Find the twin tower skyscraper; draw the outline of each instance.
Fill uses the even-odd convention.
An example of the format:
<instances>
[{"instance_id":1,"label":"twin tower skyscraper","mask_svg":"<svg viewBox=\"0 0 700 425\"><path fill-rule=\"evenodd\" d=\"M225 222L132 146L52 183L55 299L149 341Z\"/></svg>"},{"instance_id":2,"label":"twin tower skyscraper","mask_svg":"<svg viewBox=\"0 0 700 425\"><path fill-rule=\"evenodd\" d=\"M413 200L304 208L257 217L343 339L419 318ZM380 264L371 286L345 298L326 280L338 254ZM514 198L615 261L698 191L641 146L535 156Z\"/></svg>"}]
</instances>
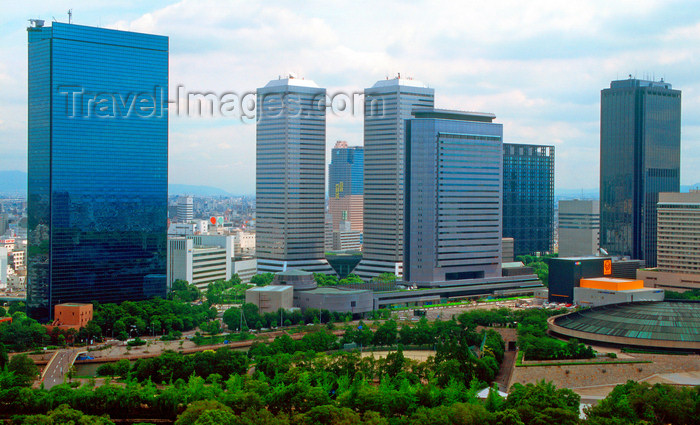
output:
<instances>
[{"instance_id":1,"label":"twin tower skyscraper","mask_svg":"<svg viewBox=\"0 0 700 425\"><path fill-rule=\"evenodd\" d=\"M265 87L257 89L256 168L256 248L259 272L276 272L292 267L315 272L332 272L325 259L324 240L325 216L326 119L326 91L312 81L291 77L270 81ZM399 77L383 80L364 90L364 210L363 259L354 272L367 279L386 272L401 275L404 261L405 127L414 110L434 108L434 90L421 82Z\"/></svg>"}]
</instances>

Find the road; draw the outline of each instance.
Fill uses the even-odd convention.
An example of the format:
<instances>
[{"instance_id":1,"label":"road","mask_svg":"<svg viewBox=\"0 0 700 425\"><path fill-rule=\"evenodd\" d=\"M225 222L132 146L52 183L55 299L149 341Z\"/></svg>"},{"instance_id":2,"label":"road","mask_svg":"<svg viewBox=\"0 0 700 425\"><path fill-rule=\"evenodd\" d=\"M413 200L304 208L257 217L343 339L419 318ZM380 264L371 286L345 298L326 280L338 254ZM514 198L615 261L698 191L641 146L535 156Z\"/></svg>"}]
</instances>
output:
<instances>
[{"instance_id":1,"label":"road","mask_svg":"<svg viewBox=\"0 0 700 425\"><path fill-rule=\"evenodd\" d=\"M48 365L44 373L42 381L44 385L44 388L48 390L54 386L64 383L65 377L78 354L79 350L67 349L58 351L55 356Z\"/></svg>"}]
</instances>

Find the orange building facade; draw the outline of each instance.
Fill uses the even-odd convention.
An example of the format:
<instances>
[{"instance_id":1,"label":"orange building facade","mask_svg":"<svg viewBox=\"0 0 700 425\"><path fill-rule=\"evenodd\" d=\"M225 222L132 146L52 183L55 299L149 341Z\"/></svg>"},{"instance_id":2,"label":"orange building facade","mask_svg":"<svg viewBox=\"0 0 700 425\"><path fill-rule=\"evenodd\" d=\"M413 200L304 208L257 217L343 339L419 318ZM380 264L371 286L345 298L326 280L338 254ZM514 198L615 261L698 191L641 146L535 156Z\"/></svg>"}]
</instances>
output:
<instances>
[{"instance_id":1,"label":"orange building facade","mask_svg":"<svg viewBox=\"0 0 700 425\"><path fill-rule=\"evenodd\" d=\"M79 329L86 326L89 321L93 318L93 304L64 303L55 305L54 312L54 316L55 320L52 324L53 327Z\"/></svg>"}]
</instances>

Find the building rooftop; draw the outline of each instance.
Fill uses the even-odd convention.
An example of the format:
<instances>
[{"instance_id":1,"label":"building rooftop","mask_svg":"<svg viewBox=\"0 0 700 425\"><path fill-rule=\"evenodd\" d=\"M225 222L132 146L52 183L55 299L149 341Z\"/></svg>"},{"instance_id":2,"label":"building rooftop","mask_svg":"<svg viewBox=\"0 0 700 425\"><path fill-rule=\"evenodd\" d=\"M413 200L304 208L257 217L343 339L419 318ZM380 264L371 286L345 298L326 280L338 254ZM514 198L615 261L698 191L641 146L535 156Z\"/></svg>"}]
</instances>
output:
<instances>
[{"instance_id":1,"label":"building rooftop","mask_svg":"<svg viewBox=\"0 0 700 425\"><path fill-rule=\"evenodd\" d=\"M554 324L572 330L591 334L590 339L595 340L595 335L619 337L648 340L657 340L700 343L700 302L642 302L619 304L597 307L580 311L555 318Z\"/></svg>"},{"instance_id":2,"label":"building rooftop","mask_svg":"<svg viewBox=\"0 0 700 425\"><path fill-rule=\"evenodd\" d=\"M615 80L610 83L610 88L622 88L645 87L654 87L659 88L672 89L672 85L664 81L663 78L659 81L655 81L638 79L634 78L630 75L630 78L621 80Z\"/></svg>"},{"instance_id":3,"label":"building rooftop","mask_svg":"<svg viewBox=\"0 0 700 425\"><path fill-rule=\"evenodd\" d=\"M639 280L633 279L618 278L606 277L593 277L589 278L585 278L584 280L591 281L603 282L616 283L621 283L636 282Z\"/></svg>"},{"instance_id":4,"label":"building rooftop","mask_svg":"<svg viewBox=\"0 0 700 425\"><path fill-rule=\"evenodd\" d=\"M255 287L248 289L248 291L257 292L276 292L293 291L293 287L290 285L266 285L268 286L259 287Z\"/></svg>"},{"instance_id":5,"label":"building rooftop","mask_svg":"<svg viewBox=\"0 0 700 425\"><path fill-rule=\"evenodd\" d=\"M318 288L307 291L306 292L317 294L336 295L346 294L351 293L357 293L372 292L368 290L346 289L342 289L335 287L318 287Z\"/></svg>"},{"instance_id":6,"label":"building rooftop","mask_svg":"<svg viewBox=\"0 0 700 425\"><path fill-rule=\"evenodd\" d=\"M305 87L316 88L320 88L314 81L296 77L291 75L286 78L280 78L276 80L271 80L263 87L267 88L289 86Z\"/></svg>"},{"instance_id":7,"label":"building rooftop","mask_svg":"<svg viewBox=\"0 0 700 425\"><path fill-rule=\"evenodd\" d=\"M495 114L491 113L476 112L452 110L442 109L426 108L424 109L415 109L411 112L415 118L422 118L445 119L465 121L487 122L491 122L496 118Z\"/></svg>"},{"instance_id":8,"label":"building rooftop","mask_svg":"<svg viewBox=\"0 0 700 425\"><path fill-rule=\"evenodd\" d=\"M680 205L687 204L696 204L700 203L700 192L696 192L680 193L673 193L665 192L659 193L659 203L662 204Z\"/></svg>"},{"instance_id":9,"label":"building rooftop","mask_svg":"<svg viewBox=\"0 0 700 425\"><path fill-rule=\"evenodd\" d=\"M610 261L611 257L588 256L582 256L580 257L557 257L549 259L551 260L556 260L573 261L594 260L606 259Z\"/></svg>"},{"instance_id":10,"label":"building rooftop","mask_svg":"<svg viewBox=\"0 0 700 425\"><path fill-rule=\"evenodd\" d=\"M277 274L277 275L282 276L313 276L313 273L297 269L288 269L288 270L278 273Z\"/></svg>"},{"instance_id":11,"label":"building rooftop","mask_svg":"<svg viewBox=\"0 0 700 425\"><path fill-rule=\"evenodd\" d=\"M374 88L386 87L395 86L404 86L425 88L429 88L426 84L418 80L408 77L403 77L403 78L399 75L393 78L388 78L384 80L379 80L371 87Z\"/></svg>"}]
</instances>

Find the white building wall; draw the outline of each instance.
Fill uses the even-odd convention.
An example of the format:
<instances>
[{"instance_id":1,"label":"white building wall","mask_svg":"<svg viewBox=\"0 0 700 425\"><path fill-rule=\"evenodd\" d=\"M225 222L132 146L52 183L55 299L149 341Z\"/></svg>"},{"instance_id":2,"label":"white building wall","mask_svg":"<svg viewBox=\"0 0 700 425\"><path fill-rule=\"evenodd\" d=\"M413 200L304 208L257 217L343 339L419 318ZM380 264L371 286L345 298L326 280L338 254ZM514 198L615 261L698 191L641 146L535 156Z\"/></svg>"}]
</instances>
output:
<instances>
[{"instance_id":1,"label":"white building wall","mask_svg":"<svg viewBox=\"0 0 700 425\"><path fill-rule=\"evenodd\" d=\"M8 250L4 247L0 247L0 289L7 289L8 265Z\"/></svg>"},{"instance_id":2,"label":"white building wall","mask_svg":"<svg viewBox=\"0 0 700 425\"><path fill-rule=\"evenodd\" d=\"M232 274L237 273L242 283L250 283L251 278L257 274L257 259L247 259L245 260L232 261Z\"/></svg>"},{"instance_id":3,"label":"white building wall","mask_svg":"<svg viewBox=\"0 0 700 425\"><path fill-rule=\"evenodd\" d=\"M167 250L167 269L166 273L167 277L168 290L170 290L172 283L176 280L184 280L188 282L192 282L192 256L194 245L192 239L180 238L168 239Z\"/></svg>"}]
</instances>

